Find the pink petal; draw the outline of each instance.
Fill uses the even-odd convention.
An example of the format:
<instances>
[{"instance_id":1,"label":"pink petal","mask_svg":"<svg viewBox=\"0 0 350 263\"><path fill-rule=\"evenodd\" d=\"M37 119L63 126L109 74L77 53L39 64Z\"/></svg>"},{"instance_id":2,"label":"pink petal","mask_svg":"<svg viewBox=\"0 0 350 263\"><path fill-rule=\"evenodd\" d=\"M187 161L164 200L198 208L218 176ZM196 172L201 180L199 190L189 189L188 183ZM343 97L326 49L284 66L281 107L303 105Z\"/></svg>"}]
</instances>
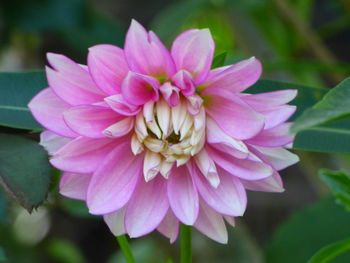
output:
<instances>
[{"instance_id":1,"label":"pink petal","mask_svg":"<svg viewBox=\"0 0 350 263\"><path fill-rule=\"evenodd\" d=\"M192 76L191 75L188 71L184 70L179 70L172 78L172 82L181 90L182 94L186 96L190 96L194 94L195 92L195 87Z\"/></svg>"},{"instance_id":2,"label":"pink petal","mask_svg":"<svg viewBox=\"0 0 350 263\"><path fill-rule=\"evenodd\" d=\"M246 189L255 191L272 192L284 192L283 183L281 178L279 174L275 171L272 175L266 178L260 180L250 181L241 179L242 184L243 184Z\"/></svg>"},{"instance_id":3,"label":"pink petal","mask_svg":"<svg viewBox=\"0 0 350 263\"><path fill-rule=\"evenodd\" d=\"M160 78L166 78L173 75L175 68L174 63L172 59L168 50L155 34L151 30L148 34L144 27L134 20L132 20L131 24L126 36L125 45L124 49L126 58L131 70L139 73L149 75Z\"/></svg>"},{"instance_id":4,"label":"pink petal","mask_svg":"<svg viewBox=\"0 0 350 263\"><path fill-rule=\"evenodd\" d=\"M194 29L186 31L178 36L173 43L171 50L171 54L174 60L177 70L183 69L189 71L193 76L196 84L201 84L206 78L209 72L212 63L215 45L210 32L209 29L205 29L199 30Z\"/></svg>"},{"instance_id":5,"label":"pink petal","mask_svg":"<svg viewBox=\"0 0 350 263\"><path fill-rule=\"evenodd\" d=\"M159 175L158 177L153 180L149 182L145 182L144 180L140 180L139 184L135 190L133 195L128 204L128 205L125 217L126 230L130 237L135 238L149 233L156 229L160 223L163 219L169 208L169 203L167 197L167 181Z\"/></svg>"},{"instance_id":6,"label":"pink petal","mask_svg":"<svg viewBox=\"0 0 350 263\"><path fill-rule=\"evenodd\" d=\"M206 88L203 93L205 102L206 111L217 123L225 133L237 139L242 140L252 138L262 130L264 126L264 117L252 109L249 105L229 91L224 89Z\"/></svg>"},{"instance_id":7,"label":"pink petal","mask_svg":"<svg viewBox=\"0 0 350 263\"><path fill-rule=\"evenodd\" d=\"M79 134L83 136L94 138L102 138L106 136L103 133L104 130L113 124L124 118L124 116L122 116L110 109L102 106L92 105L87 105L85 106L77 106L68 110L64 112L64 118L68 126L74 131Z\"/></svg>"},{"instance_id":8,"label":"pink petal","mask_svg":"<svg viewBox=\"0 0 350 263\"><path fill-rule=\"evenodd\" d=\"M300 158L296 155L285 149L281 147L277 148L268 148L255 146L255 148L265 156L272 165L274 169L278 170L276 171L282 170L298 162Z\"/></svg>"},{"instance_id":9,"label":"pink petal","mask_svg":"<svg viewBox=\"0 0 350 263\"><path fill-rule=\"evenodd\" d=\"M103 133L106 137L115 138L121 137L129 133L134 127L134 118L132 117L127 117L113 124L104 130Z\"/></svg>"},{"instance_id":10,"label":"pink petal","mask_svg":"<svg viewBox=\"0 0 350 263\"><path fill-rule=\"evenodd\" d=\"M195 94L186 97L187 100L186 101L187 110L190 114L194 116L199 114L200 111L202 107L203 101L203 100L199 95Z\"/></svg>"},{"instance_id":11,"label":"pink petal","mask_svg":"<svg viewBox=\"0 0 350 263\"><path fill-rule=\"evenodd\" d=\"M174 107L178 105L180 100L179 91L180 90L176 87L171 85L171 83L167 82L160 87L160 92L162 93L163 97L167 103L170 107Z\"/></svg>"},{"instance_id":12,"label":"pink petal","mask_svg":"<svg viewBox=\"0 0 350 263\"><path fill-rule=\"evenodd\" d=\"M208 143L213 147L217 149L225 152L225 151L229 152L234 156L239 159L243 159L247 158L249 152L246 146L243 142L232 137L225 133L217 124L212 118L208 117L207 116L206 123L206 137Z\"/></svg>"},{"instance_id":13,"label":"pink petal","mask_svg":"<svg viewBox=\"0 0 350 263\"><path fill-rule=\"evenodd\" d=\"M261 132L256 136L248 140L247 139L247 143L260 146L269 147L278 147L286 145L292 142L294 136L289 134L289 129L292 123L285 123L270 129L264 130Z\"/></svg>"},{"instance_id":14,"label":"pink petal","mask_svg":"<svg viewBox=\"0 0 350 263\"><path fill-rule=\"evenodd\" d=\"M122 82L129 70L124 54L123 50L118 47L111 45L104 44L100 45L97 45L89 48L88 62L89 70L94 80L98 86L100 90L107 94L112 95L120 93L121 87Z\"/></svg>"},{"instance_id":15,"label":"pink petal","mask_svg":"<svg viewBox=\"0 0 350 263\"><path fill-rule=\"evenodd\" d=\"M61 170L84 174L85 173L92 174L99 167L104 159L124 138L118 139L118 140L106 138L98 139L94 139L79 137L68 143L57 152L50 161L52 165Z\"/></svg>"},{"instance_id":16,"label":"pink petal","mask_svg":"<svg viewBox=\"0 0 350 263\"><path fill-rule=\"evenodd\" d=\"M211 186L203 175L199 171L194 165L191 173L192 173L196 186L204 201L215 210L219 213L232 216L242 216L246 208L247 203L247 199L245 190L242 184L239 179L234 177L219 167L218 171L220 179L220 184L215 188Z\"/></svg>"},{"instance_id":17,"label":"pink petal","mask_svg":"<svg viewBox=\"0 0 350 263\"><path fill-rule=\"evenodd\" d=\"M228 66L224 66L210 70L210 71L207 78L209 81L209 79L213 79L217 76L219 75L224 71L231 67L233 65L226 65Z\"/></svg>"},{"instance_id":18,"label":"pink petal","mask_svg":"<svg viewBox=\"0 0 350 263\"><path fill-rule=\"evenodd\" d=\"M178 219L183 223L189 225L193 225L197 218L198 214L199 207L198 200L198 193L191 176L188 170L185 166L181 166L174 169L170 175L168 181L168 197L171 208Z\"/></svg>"},{"instance_id":19,"label":"pink petal","mask_svg":"<svg viewBox=\"0 0 350 263\"><path fill-rule=\"evenodd\" d=\"M40 142L39 144L45 148L45 150L50 154L48 155L53 155L62 147L66 144L72 140L69 138L63 137L56 134L48 130L44 130L40 135Z\"/></svg>"},{"instance_id":20,"label":"pink petal","mask_svg":"<svg viewBox=\"0 0 350 263\"><path fill-rule=\"evenodd\" d=\"M47 58L54 70L46 66L46 72L47 78L49 85L55 92L58 96L71 105L75 105L86 104L97 102L103 100L103 93L97 88L88 71L85 70L82 66L77 64L73 61L66 57L58 54L48 53Z\"/></svg>"},{"instance_id":21,"label":"pink petal","mask_svg":"<svg viewBox=\"0 0 350 263\"><path fill-rule=\"evenodd\" d=\"M114 212L120 209L129 201L140 178L141 178L143 157L140 155L134 156L130 149L130 141L126 141L125 143L120 144L101 162L99 167L93 175L87 193L87 204L91 214L106 214Z\"/></svg>"},{"instance_id":22,"label":"pink petal","mask_svg":"<svg viewBox=\"0 0 350 263\"><path fill-rule=\"evenodd\" d=\"M170 243L174 243L176 240L178 236L179 230L179 222L178 220L173 213L171 209L170 208L162 221L159 225L157 229L159 232L165 236L170 239Z\"/></svg>"},{"instance_id":23,"label":"pink petal","mask_svg":"<svg viewBox=\"0 0 350 263\"><path fill-rule=\"evenodd\" d=\"M133 116L140 112L141 108L137 106L131 104L125 101L124 97L120 94L118 94L106 98L104 99L107 104L116 112L122 115L127 116Z\"/></svg>"},{"instance_id":24,"label":"pink petal","mask_svg":"<svg viewBox=\"0 0 350 263\"><path fill-rule=\"evenodd\" d=\"M200 203L200 208L198 218L194 225L194 227L204 234L215 241L223 244L227 244L228 240L228 236L226 227L223 219L222 216L217 213L210 208L206 203L201 200Z\"/></svg>"},{"instance_id":25,"label":"pink petal","mask_svg":"<svg viewBox=\"0 0 350 263\"><path fill-rule=\"evenodd\" d=\"M86 193L92 176L91 175L81 174L70 173L66 172L67 173L63 173L61 177L59 186L60 190L60 194L61 194L66 197L74 199L82 200L86 200Z\"/></svg>"},{"instance_id":26,"label":"pink petal","mask_svg":"<svg viewBox=\"0 0 350 263\"><path fill-rule=\"evenodd\" d=\"M229 224L233 227L235 227L235 218L230 216L224 216L224 218L228 224Z\"/></svg>"},{"instance_id":27,"label":"pink petal","mask_svg":"<svg viewBox=\"0 0 350 263\"><path fill-rule=\"evenodd\" d=\"M49 130L50 130L57 134L65 137L74 138L79 136L67 126L63 118L63 112L69 109L70 105L58 98L51 88L48 88L43 90L39 93L29 102L28 106L35 119L42 125Z\"/></svg>"},{"instance_id":28,"label":"pink petal","mask_svg":"<svg viewBox=\"0 0 350 263\"><path fill-rule=\"evenodd\" d=\"M158 89L159 87L159 81L153 78L148 76L135 73L130 71L127 76L123 81L121 90L124 97L127 102L134 105L142 105L151 100L156 101L159 99Z\"/></svg>"},{"instance_id":29,"label":"pink petal","mask_svg":"<svg viewBox=\"0 0 350 263\"><path fill-rule=\"evenodd\" d=\"M244 90L251 86L260 78L262 71L262 67L260 61L253 57L252 58L241 61L231 66L217 74L212 74L206 81L205 86L215 88L226 89L232 92L239 93Z\"/></svg>"},{"instance_id":30,"label":"pink petal","mask_svg":"<svg viewBox=\"0 0 350 263\"><path fill-rule=\"evenodd\" d=\"M258 111L265 110L270 108L274 108L276 106L280 106L285 104L291 101L295 98L297 94L297 90L280 90L278 91L268 92L256 94L243 94L241 98L253 108Z\"/></svg>"},{"instance_id":31,"label":"pink petal","mask_svg":"<svg viewBox=\"0 0 350 263\"><path fill-rule=\"evenodd\" d=\"M116 236L124 235L126 233L124 224L125 218L126 207L124 207L113 213L109 214L103 216L105 222L108 226L111 232Z\"/></svg>"},{"instance_id":32,"label":"pink petal","mask_svg":"<svg viewBox=\"0 0 350 263\"><path fill-rule=\"evenodd\" d=\"M250 180L257 180L265 178L272 175L273 169L268 165L262 162L255 161L247 159L238 159L232 156L227 153L222 152L207 146L206 149L211 157L217 165L221 167L228 172L233 175L243 179Z\"/></svg>"},{"instance_id":33,"label":"pink petal","mask_svg":"<svg viewBox=\"0 0 350 263\"><path fill-rule=\"evenodd\" d=\"M205 177L207 181L211 184L212 187L217 188L220 183L220 178L218 175L216 167L214 162L209 156L205 149L202 149L201 151L194 156L194 161L199 170L201 175Z\"/></svg>"},{"instance_id":34,"label":"pink petal","mask_svg":"<svg viewBox=\"0 0 350 263\"><path fill-rule=\"evenodd\" d=\"M264 110L260 110L262 111L258 112L265 116L265 125L264 129L270 129L275 127L283 123L289 119L294 113L296 109L296 106L286 105L282 105L284 106L276 106L275 108Z\"/></svg>"}]
</instances>

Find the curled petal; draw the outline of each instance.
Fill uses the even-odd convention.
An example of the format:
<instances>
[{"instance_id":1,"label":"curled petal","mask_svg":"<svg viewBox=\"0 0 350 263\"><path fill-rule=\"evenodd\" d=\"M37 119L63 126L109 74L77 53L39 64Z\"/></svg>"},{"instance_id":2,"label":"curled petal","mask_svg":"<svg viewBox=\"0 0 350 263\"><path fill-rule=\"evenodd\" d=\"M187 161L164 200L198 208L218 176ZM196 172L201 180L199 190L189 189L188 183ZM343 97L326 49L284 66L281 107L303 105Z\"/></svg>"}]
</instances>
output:
<instances>
[{"instance_id":1,"label":"curled petal","mask_svg":"<svg viewBox=\"0 0 350 263\"><path fill-rule=\"evenodd\" d=\"M61 177L59 186L60 190L60 194L61 194L66 197L74 199L82 200L86 200L86 195L88 186L90 182L92 176L91 175L81 174L70 173L66 172L67 173L63 173Z\"/></svg>"},{"instance_id":2,"label":"curled petal","mask_svg":"<svg viewBox=\"0 0 350 263\"><path fill-rule=\"evenodd\" d=\"M198 115L200 111L201 107L202 109L203 100L199 95L195 94L192 95L185 98L188 100L186 100L187 108L188 112L192 115Z\"/></svg>"},{"instance_id":3,"label":"curled petal","mask_svg":"<svg viewBox=\"0 0 350 263\"><path fill-rule=\"evenodd\" d=\"M272 109L276 106L280 106L285 104L291 101L295 98L297 94L297 90L280 90L278 91L268 92L257 94L243 94L241 97L243 100L256 110L259 111L263 111L272 108Z\"/></svg>"},{"instance_id":4,"label":"curled petal","mask_svg":"<svg viewBox=\"0 0 350 263\"><path fill-rule=\"evenodd\" d=\"M161 177L158 177L151 181L147 182L141 180L131 199L128 204L128 206L125 217L125 224L127 232L131 238L135 238L147 234L156 229L165 216L169 208L169 203L167 197L167 189L166 187L167 183L165 179Z\"/></svg>"},{"instance_id":5,"label":"curled petal","mask_svg":"<svg viewBox=\"0 0 350 263\"><path fill-rule=\"evenodd\" d=\"M124 207L113 213L109 214L103 216L105 222L108 226L111 232L116 236L124 235L126 233L124 224L125 225L124 220L125 222L125 217L126 207Z\"/></svg>"},{"instance_id":6,"label":"curled petal","mask_svg":"<svg viewBox=\"0 0 350 263\"><path fill-rule=\"evenodd\" d=\"M265 118L265 124L264 129L270 129L275 127L285 122L293 115L296 110L296 106L288 105L283 105L281 106L277 106L273 108L268 109L259 111Z\"/></svg>"},{"instance_id":7,"label":"curled petal","mask_svg":"<svg viewBox=\"0 0 350 263\"><path fill-rule=\"evenodd\" d=\"M131 149L134 155L141 154L139 153L143 152L144 148L141 143L138 139L136 134L135 133L132 135L131 142Z\"/></svg>"},{"instance_id":8,"label":"curled petal","mask_svg":"<svg viewBox=\"0 0 350 263\"><path fill-rule=\"evenodd\" d=\"M143 171L144 177L146 182L148 182L154 178L158 173L160 169L161 161L161 157L159 154L152 151L148 151L148 149L145 154L144 164L143 167Z\"/></svg>"},{"instance_id":9,"label":"curled petal","mask_svg":"<svg viewBox=\"0 0 350 263\"><path fill-rule=\"evenodd\" d=\"M87 104L97 102L103 100L103 93L97 88L88 71L80 65L77 64L68 58L62 55L52 53L48 53L47 58L54 70L46 66L46 72L47 78L49 85L55 92L58 96L71 105L76 105Z\"/></svg>"},{"instance_id":10,"label":"curled petal","mask_svg":"<svg viewBox=\"0 0 350 263\"><path fill-rule=\"evenodd\" d=\"M40 142L39 144L44 147L49 154L49 155L53 155L62 147L66 144L71 141L71 139L64 137L58 135L50 131L46 130L40 134Z\"/></svg>"},{"instance_id":11,"label":"curled petal","mask_svg":"<svg viewBox=\"0 0 350 263\"><path fill-rule=\"evenodd\" d=\"M244 159L248 156L249 152L248 149L243 141L237 140L231 136L230 136L223 131L222 130L212 118L208 117L207 116L206 123L206 135L207 141L209 144L217 149L224 151L231 152L232 155L240 159Z\"/></svg>"},{"instance_id":12,"label":"curled petal","mask_svg":"<svg viewBox=\"0 0 350 263\"><path fill-rule=\"evenodd\" d=\"M255 111L239 97L224 89L206 88L203 93L205 96L206 103L205 104L207 113L212 117L223 130L227 134L237 139L242 140L251 138L258 134L264 128L264 116Z\"/></svg>"},{"instance_id":13,"label":"curled petal","mask_svg":"<svg viewBox=\"0 0 350 263\"><path fill-rule=\"evenodd\" d=\"M209 29L204 29L200 30L192 29L194 30L189 30L181 34L177 37L173 43L171 50L171 54L174 60L177 71L182 69L186 70L192 74L195 82L197 85L202 83L206 78L210 69L213 58L214 51L215 45L210 32Z\"/></svg>"},{"instance_id":14,"label":"curled petal","mask_svg":"<svg viewBox=\"0 0 350 263\"><path fill-rule=\"evenodd\" d=\"M175 69L174 63L167 49L164 45L159 39L153 32L147 32L139 23L134 20L132 20L131 24L126 36L124 51L129 66L131 70L138 73L150 75L155 77L167 79L167 76L173 76Z\"/></svg>"},{"instance_id":15,"label":"curled petal","mask_svg":"<svg viewBox=\"0 0 350 263\"><path fill-rule=\"evenodd\" d=\"M222 152L207 146L206 149L208 151L209 155L214 161L216 164L231 174L240 178L248 180L257 180L265 178L273 174L273 169L269 165L264 163L261 161L255 161L247 159L238 159L232 156L227 153Z\"/></svg>"},{"instance_id":16,"label":"curled petal","mask_svg":"<svg viewBox=\"0 0 350 263\"><path fill-rule=\"evenodd\" d=\"M116 112L122 115L127 116L133 116L140 112L141 108L137 106L131 104L125 101L125 100L121 94L116 94L118 95L113 95L104 99L105 102Z\"/></svg>"},{"instance_id":17,"label":"curled petal","mask_svg":"<svg viewBox=\"0 0 350 263\"><path fill-rule=\"evenodd\" d=\"M127 141L116 146L114 150L108 154L93 175L88 188L87 197L87 204L90 213L98 215L112 213L122 208L130 199L138 182L141 177L143 157L139 155L135 156L130 149L130 142Z\"/></svg>"},{"instance_id":18,"label":"curled petal","mask_svg":"<svg viewBox=\"0 0 350 263\"><path fill-rule=\"evenodd\" d=\"M133 129L134 125L134 118L132 117L127 117L113 124L104 130L103 133L106 137L115 138L117 138L123 136L127 134Z\"/></svg>"},{"instance_id":19,"label":"curled petal","mask_svg":"<svg viewBox=\"0 0 350 263\"><path fill-rule=\"evenodd\" d=\"M89 70L94 80L100 89L106 94L111 95L115 94L120 93L121 84L124 78L129 70L128 66L126 62L123 50L118 47L111 45L104 44L100 45L96 45L89 48L88 60L88 64Z\"/></svg>"},{"instance_id":20,"label":"curled petal","mask_svg":"<svg viewBox=\"0 0 350 263\"><path fill-rule=\"evenodd\" d=\"M70 138L74 138L79 135L76 133L67 126L63 118L63 112L69 109L70 105L58 98L51 88L48 88L43 90L39 93L29 102L28 106L35 119L42 125L49 130L50 130L59 135Z\"/></svg>"},{"instance_id":21,"label":"curled petal","mask_svg":"<svg viewBox=\"0 0 350 263\"><path fill-rule=\"evenodd\" d=\"M53 157L50 161L53 166L61 170L76 173L86 173L90 174L94 172L100 165L104 158L125 138L115 139L104 138L100 139L95 139L80 137L78 137L65 145L57 151Z\"/></svg>"},{"instance_id":22,"label":"curled petal","mask_svg":"<svg viewBox=\"0 0 350 263\"><path fill-rule=\"evenodd\" d=\"M212 187L194 165L191 173L194 179L197 188L201 196L206 203L219 213L232 216L242 216L246 208L247 203L247 199L246 194L244 187L238 178L235 177L220 168L218 169L219 175L221 182L216 188Z\"/></svg>"},{"instance_id":23,"label":"curled petal","mask_svg":"<svg viewBox=\"0 0 350 263\"><path fill-rule=\"evenodd\" d=\"M264 130L261 132L256 136L248 140L247 139L247 143L260 146L269 147L279 147L287 145L293 141L294 136L289 134L289 129L291 125L291 123L285 123L270 129Z\"/></svg>"},{"instance_id":24,"label":"curled petal","mask_svg":"<svg viewBox=\"0 0 350 263\"><path fill-rule=\"evenodd\" d=\"M245 188L251 190L256 191L271 192L275 192L279 193L284 192L283 183L281 178L279 174L275 171L272 175L266 178L258 180L252 181L241 179L241 181Z\"/></svg>"},{"instance_id":25,"label":"curled petal","mask_svg":"<svg viewBox=\"0 0 350 263\"><path fill-rule=\"evenodd\" d=\"M193 225L196 220L198 215L199 205L198 193L196 189L192 178L186 166L181 166L172 170L172 173L169 177L167 186L168 192L168 196L169 202L173 212L180 221L185 224L189 225Z\"/></svg>"},{"instance_id":26,"label":"curled petal","mask_svg":"<svg viewBox=\"0 0 350 263\"><path fill-rule=\"evenodd\" d=\"M163 177L167 179L168 179L169 175L171 172L171 170L174 164L173 162L168 162L164 160L163 160L160 167L160 172Z\"/></svg>"},{"instance_id":27,"label":"curled petal","mask_svg":"<svg viewBox=\"0 0 350 263\"><path fill-rule=\"evenodd\" d=\"M198 218L194 225L194 227L204 234L205 235L214 240L220 243L225 244L228 242L228 236L226 227L222 216L217 213L204 202L201 199L200 204L200 208Z\"/></svg>"},{"instance_id":28,"label":"curled petal","mask_svg":"<svg viewBox=\"0 0 350 263\"><path fill-rule=\"evenodd\" d=\"M148 76L135 73L130 71L127 76L124 80L122 84L122 88L121 88L123 96L128 103L135 105L142 105L151 100L156 101L159 99L158 89L159 87L159 81L153 78Z\"/></svg>"},{"instance_id":29,"label":"curled petal","mask_svg":"<svg viewBox=\"0 0 350 263\"><path fill-rule=\"evenodd\" d=\"M206 151L204 149L194 156L194 160L197 166L206 179L209 181L212 186L212 187L217 188L220 183L220 178L218 175L214 161L210 158Z\"/></svg>"},{"instance_id":30,"label":"curled petal","mask_svg":"<svg viewBox=\"0 0 350 263\"><path fill-rule=\"evenodd\" d=\"M300 158L296 155L285 149L281 147L277 148L270 148L254 146L257 150L263 154L277 171L282 170L298 162Z\"/></svg>"},{"instance_id":31,"label":"curled petal","mask_svg":"<svg viewBox=\"0 0 350 263\"><path fill-rule=\"evenodd\" d=\"M143 117L141 113L139 113L138 115L137 113L135 124L135 131L139 140L142 141L148 136L148 133L146 125Z\"/></svg>"},{"instance_id":32,"label":"curled petal","mask_svg":"<svg viewBox=\"0 0 350 263\"><path fill-rule=\"evenodd\" d=\"M178 220L173 213L171 209L170 208L162 221L159 225L157 229L159 232L170 239L170 243L174 243L176 240L178 236L179 230L179 222Z\"/></svg>"},{"instance_id":33,"label":"curled petal","mask_svg":"<svg viewBox=\"0 0 350 263\"><path fill-rule=\"evenodd\" d=\"M162 132L163 138L166 138L169 134L171 119L170 117L171 115L170 109L167 104L163 99L162 99L157 102L156 107L157 118L158 124Z\"/></svg>"},{"instance_id":34,"label":"curled petal","mask_svg":"<svg viewBox=\"0 0 350 263\"><path fill-rule=\"evenodd\" d=\"M239 62L227 68L219 73L215 74L211 74L206 81L205 86L208 87L226 89L235 93L238 93L246 89L255 83L259 78L262 72L262 67L260 62L254 56L252 58L245 60Z\"/></svg>"},{"instance_id":35,"label":"curled petal","mask_svg":"<svg viewBox=\"0 0 350 263\"><path fill-rule=\"evenodd\" d=\"M160 88L161 94L162 92L163 97L167 103L170 107L173 107L179 104L180 97L179 94L179 90L177 87L173 86L168 82L165 82Z\"/></svg>"},{"instance_id":36,"label":"curled petal","mask_svg":"<svg viewBox=\"0 0 350 263\"><path fill-rule=\"evenodd\" d=\"M235 218L230 216L224 216L225 221L233 227L235 227Z\"/></svg>"},{"instance_id":37,"label":"curled petal","mask_svg":"<svg viewBox=\"0 0 350 263\"><path fill-rule=\"evenodd\" d=\"M174 129L174 133L177 134L179 134L179 132L186 118L187 112L186 105L183 101L179 101L181 102L176 106L171 108L171 114L172 124Z\"/></svg>"},{"instance_id":38,"label":"curled petal","mask_svg":"<svg viewBox=\"0 0 350 263\"><path fill-rule=\"evenodd\" d=\"M118 114L109 108L106 108L102 106L92 105L87 105L85 106L77 106L70 109L64 112L64 118L68 126L77 133L83 136L94 138L102 138L106 136L103 133L104 130L113 124L125 117Z\"/></svg>"},{"instance_id":39,"label":"curled petal","mask_svg":"<svg viewBox=\"0 0 350 263\"><path fill-rule=\"evenodd\" d=\"M195 87L192 76L191 75L188 71L184 70L179 70L172 78L172 82L181 90L182 94L186 96L190 96L194 94L195 92Z\"/></svg>"}]
</instances>

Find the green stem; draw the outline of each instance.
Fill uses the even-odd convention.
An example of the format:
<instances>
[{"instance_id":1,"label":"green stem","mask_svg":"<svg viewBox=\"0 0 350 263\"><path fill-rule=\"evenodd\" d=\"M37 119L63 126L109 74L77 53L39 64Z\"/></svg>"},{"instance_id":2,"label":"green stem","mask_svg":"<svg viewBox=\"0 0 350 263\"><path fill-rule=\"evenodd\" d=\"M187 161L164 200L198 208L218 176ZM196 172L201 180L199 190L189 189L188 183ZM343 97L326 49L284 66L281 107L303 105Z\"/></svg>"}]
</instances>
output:
<instances>
[{"instance_id":1,"label":"green stem","mask_svg":"<svg viewBox=\"0 0 350 263\"><path fill-rule=\"evenodd\" d=\"M181 224L180 228L181 238L181 248L180 259L180 263L192 263L192 250L191 231L191 227L186 225Z\"/></svg>"},{"instance_id":2,"label":"green stem","mask_svg":"<svg viewBox=\"0 0 350 263\"><path fill-rule=\"evenodd\" d=\"M118 236L116 237L123 254L127 263L136 263L135 259L130 248L128 241L125 235L121 235L123 236Z\"/></svg>"}]
</instances>

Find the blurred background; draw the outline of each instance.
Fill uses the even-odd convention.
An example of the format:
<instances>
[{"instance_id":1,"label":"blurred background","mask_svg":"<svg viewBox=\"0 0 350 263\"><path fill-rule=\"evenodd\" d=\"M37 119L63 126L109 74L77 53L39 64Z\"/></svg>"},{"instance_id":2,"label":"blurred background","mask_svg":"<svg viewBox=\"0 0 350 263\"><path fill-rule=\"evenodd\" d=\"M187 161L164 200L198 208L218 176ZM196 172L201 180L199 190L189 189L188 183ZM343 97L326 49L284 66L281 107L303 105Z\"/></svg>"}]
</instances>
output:
<instances>
[{"instance_id":1,"label":"blurred background","mask_svg":"<svg viewBox=\"0 0 350 263\"><path fill-rule=\"evenodd\" d=\"M265 78L301 84L309 86L331 88L350 74L350 0L191 0L89 0L0 0L0 71L17 71L35 69L43 69L46 64L45 53L50 52L61 53L84 65L89 46L101 43L107 43L123 46L125 33L133 17L149 29L154 30L168 46L178 33L189 28L210 28L216 42L216 54L227 52L226 65L254 55L263 62ZM299 152L302 162L282 172L286 190L284 194L257 193L250 192L247 213L237 221L237 227L230 230L229 245L220 245L195 232L193 238L194 262L207 263L257 263L261 262L274 263L304 263L319 247L350 235L349 225L350 217L341 206L335 204L326 187L316 174L319 168L350 170L350 160L347 156ZM46 203L31 214L9 199L0 191L0 262L29 263L102 263L123 262L116 242L101 218L88 215L84 203L63 198L57 192L57 180L59 175L56 170L51 192ZM140 263L165 263L171 257L178 260L179 244L171 245L158 232L149 236L132 241L133 250ZM333 261L341 263L350 262L348 253ZM5 132L20 133L20 130L0 128Z\"/></svg>"}]
</instances>

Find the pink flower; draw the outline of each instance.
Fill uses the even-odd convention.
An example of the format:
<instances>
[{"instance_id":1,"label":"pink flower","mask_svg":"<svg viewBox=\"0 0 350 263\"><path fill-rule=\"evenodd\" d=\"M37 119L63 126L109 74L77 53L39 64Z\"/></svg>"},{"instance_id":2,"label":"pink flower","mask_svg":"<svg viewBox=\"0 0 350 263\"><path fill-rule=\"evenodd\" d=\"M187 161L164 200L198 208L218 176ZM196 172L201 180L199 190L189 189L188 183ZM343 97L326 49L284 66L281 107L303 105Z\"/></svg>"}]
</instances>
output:
<instances>
[{"instance_id":1,"label":"pink flower","mask_svg":"<svg viewBox=\"0 0 350 263\"><path fill-rule=\"evenodd\" d=\"M87 66L77 64L64 56L50 53L47 57L51 67L46 68L49 87L38 94L29 104L32 114L47 130L41 134L41 144L52 154L51 163L63 172L60 184L60 192L66 197L85 200L91 214L102 215L112 232L116 235L127 233L130 237L139 237L156 229L174 242L177 237L180 223L193 226L209 237L221 243L227 243L227 233L224 220L234 226L234 217L242 216L247 205L246 189L271 192L280 192L284 190L278 171L298 162L298 157L284 148L294 140L288 133L289 124L285 121L295 112L295 106L285 105L297 95L295 90L287 90L251 95L242 92L257 81L262 71L260 62L253 57L233 65L210 70L214 52L214 42L208 29L186 31L176 38L169 52L153 32L147 32L136 20L132 22L126 37L124 49L110 45L98 45L90 48Z\"/></svg>"}]
</instances>

